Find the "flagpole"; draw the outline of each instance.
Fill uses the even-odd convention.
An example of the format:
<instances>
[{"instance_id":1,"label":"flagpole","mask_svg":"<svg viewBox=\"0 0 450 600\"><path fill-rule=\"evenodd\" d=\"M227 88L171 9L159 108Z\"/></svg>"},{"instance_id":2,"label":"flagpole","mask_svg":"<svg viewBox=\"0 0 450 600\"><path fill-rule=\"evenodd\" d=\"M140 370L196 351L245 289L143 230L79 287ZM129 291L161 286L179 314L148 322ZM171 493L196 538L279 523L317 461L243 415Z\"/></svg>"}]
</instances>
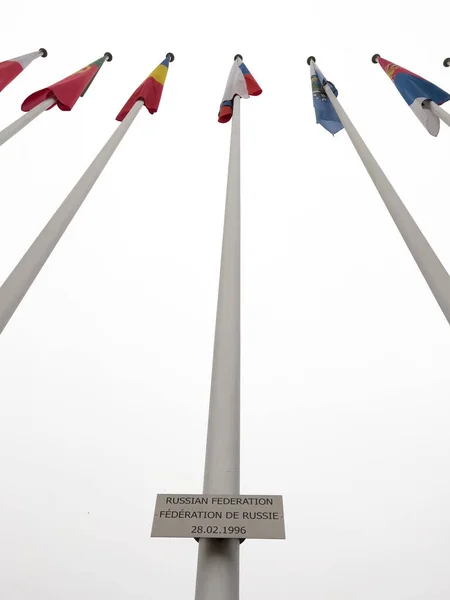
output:
<instances>
[{"instance_id":1,"label":"flagpole","mask_svg":"<svg viewBox=\"0 0 450 600\"><path fill-rule=\"evenodd\" d=\"M55 98L47 98L47 99L16 120L0 132L0 146L10 139L40 115L56 103Z\"/></svg>"},{"instance_id":2,"label":"flagpole","mask_svg":"<svg viewBox=\"0 0 450 600\"><path fill-rule=\"evenodd\" d=\"M205 464L203 493L238 495L240 491L240 96L235 96L234 101L231 136L219 286L216 321ZM223 539L199 538L199 544L195 600L239 600L239 539Z\"/></svg>"},{"instance_id":3,"label":"flagpole","mask_svg":"<svg viewBox=\"0 0 450 600\"><path fill-rule=\"evenodd\" d=\"M143 105L143 101L139 100L135 104L72 190L42 230L38 236L0 288L0 335L4 329L67 228L123 138Z\"/></svg>"},{"instance_id":4,"label":"flagpole","mask_svg":"<svg viewBox=\"0 0 450 600\"><path fill-rule=\"evenodd\" d=\"M424 104L426 108L430 109L435 115L447 125L450 126L450 114L448 113L433 101L426 101L422 104Z\"/></svg>"},{"instance_id":5,"label":"flagpole","mask_svg":"<svg viewBox=\"0 0 450 600\"><path fill-rule=\"evenodd\" d=\"M450 323L450 279L449 275L437 256L382 170L352 123L328 84L326 82L324 89L350 139L382 199L394 222L448 322ZM315 62L315 57L309 57L307 63Z\"/></svg>"}]
</instances>

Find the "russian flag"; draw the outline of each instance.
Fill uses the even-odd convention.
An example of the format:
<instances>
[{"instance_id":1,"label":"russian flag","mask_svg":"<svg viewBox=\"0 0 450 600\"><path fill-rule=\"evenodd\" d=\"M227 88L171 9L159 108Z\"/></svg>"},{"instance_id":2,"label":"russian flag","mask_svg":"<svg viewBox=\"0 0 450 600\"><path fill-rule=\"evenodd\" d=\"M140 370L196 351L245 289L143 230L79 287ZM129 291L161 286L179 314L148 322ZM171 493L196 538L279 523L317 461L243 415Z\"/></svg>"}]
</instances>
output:
<instances>
[{"instance_id":1,"label":"russian flag","mask_svg":"<svg viewBox=\"0 0 450 600\"><path fill-rule=\"evenodd\" d=\"M235 61L230 72L220 108L218 119L219 123L226 123L232 118L233 110L233 100L236 95L246 99L252 96L257 96L261 94L262 90L240 57L238 56Z\"/></svg>"},{"instance_id":2,"label":"russian flag","mask_svg":"<svg viewBox=\"0 0 450 600\"><path fill-rule=\"evenodd\" d=\"M385 59L378 57L378 61L380 65L393 82L404 99L417 117L431 135L437 136L439 132L440 120L433 112L423 104L427 101L432 101L440 105L450 100L450 95L439 87L419 76Z\"/></svg>"}]
</instances>

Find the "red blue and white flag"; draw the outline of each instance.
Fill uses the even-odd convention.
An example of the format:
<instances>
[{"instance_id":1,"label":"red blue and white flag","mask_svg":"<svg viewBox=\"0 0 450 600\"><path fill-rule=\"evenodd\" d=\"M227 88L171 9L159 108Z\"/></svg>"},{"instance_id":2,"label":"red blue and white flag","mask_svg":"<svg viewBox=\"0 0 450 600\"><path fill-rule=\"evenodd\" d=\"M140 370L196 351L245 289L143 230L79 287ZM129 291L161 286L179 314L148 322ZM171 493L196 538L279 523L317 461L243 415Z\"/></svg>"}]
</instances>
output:
<instances>
[{"instance_id":1,"label":"red blue and white flag","mask_svg":"<svg viewBox=\"0 0 450 600\"><path fill-rule=\"evenodd\" d=\"M261 94L262 90L246 66L242 61L240 57L237 57L233 65L229 75L219 113L218 120L221 123L226 123L232 118L233 112L233 102L235 95L246 99L252 96L257 96Z\"/></svg>"},{"instance_id":2,"label":"red blue and white flag","mask_svg":"<svg viewBox=\"0 0 450 600\"><path fill-rule=\"evenodd\" d=\"M378 57L378 62L386 73L390 78L404 99L417 117L431 135L437 136L439 132L440 120L426 105L428 101L432 101L439 106L450 100L450 94L423 78L385 59Z\"/></svg>"}]
</instances>

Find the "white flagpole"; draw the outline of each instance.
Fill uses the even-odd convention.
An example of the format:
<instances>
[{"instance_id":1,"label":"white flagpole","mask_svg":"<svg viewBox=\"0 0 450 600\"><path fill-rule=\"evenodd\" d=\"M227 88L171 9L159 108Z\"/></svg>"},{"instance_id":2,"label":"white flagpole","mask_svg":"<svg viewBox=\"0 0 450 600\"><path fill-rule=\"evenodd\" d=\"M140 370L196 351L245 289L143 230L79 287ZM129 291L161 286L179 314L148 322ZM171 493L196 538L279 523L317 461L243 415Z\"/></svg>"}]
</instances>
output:
<instances>
[{"instance_id":1,"label":"white flagpole","mask_svg":"<svg viewBox=\"0 0 450 600\"><path fill-rule=\"evenodd\" d=\"M430 109L437 117L447 125L450 126L450 114L448 113L433 101L425 101L424 103L426 108Z\"/></svg>"},{"instance_id":2,"label":"white flagpole","mask_svg":"<svg viewBox=\"0 0 450 600\"><path fill-rule=\"evenodd\" d=\"M38 236L0 288L0 334L2 332L62 236L95 183L139 112L143 105L143 100L138 100L72 190L42 230Z\"/></svg>"},{"instance_id":3,"label":"white flagpole","mask_svg":"<svg viewBox=\"0 0 450 600\"><path fill-rule=\"evenodd\" d=\"M240 99L238 95L234 99L229 161L221 262L214 346L203 493L239 495L240 491ZM200 538L199 545L195 600L239 600L239 539L222 539Z\"/></svg>"},{"instance_id":4,"label":"white flagpole","mask_svg":"<svg viewBox=\"0 0 450 600\"><path fill-rule=\"evenodd\" d=\"M430 245L375 159L352 123L328 84L325 84L324 89L328 97L343 125L350 139L382 199L394 222L448 322L450 323L450 279L449 275ZM315 57L309 57L307 63L315 62Z\"/></svg>"},{"instance_id":5,"label":"white flagpole","mask_svg":"<svg viewBox=\"0 0 450 600\"><path fill-rule=\"evenodd\" d=\"M56 100L53 98L47 98L47 99L16 120L0 132L0 146L2 145L20 131L42 113L55 104Z\"/></svg>"}]
</instances>

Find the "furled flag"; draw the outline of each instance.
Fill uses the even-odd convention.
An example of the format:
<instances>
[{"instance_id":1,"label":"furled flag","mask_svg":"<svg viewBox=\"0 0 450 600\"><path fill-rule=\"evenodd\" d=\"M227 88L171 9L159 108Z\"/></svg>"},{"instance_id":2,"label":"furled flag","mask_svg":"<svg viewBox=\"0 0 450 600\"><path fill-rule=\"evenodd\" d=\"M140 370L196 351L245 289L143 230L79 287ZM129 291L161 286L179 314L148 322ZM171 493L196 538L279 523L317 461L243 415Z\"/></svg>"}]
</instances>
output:
<instances>
[{"instance_id":1,"label":"furled flag","mask_svg":"<svg viewBox=\"0 0 450 600\"><path fill-rule=\"evenodd\" d=\"M313 101L316 117L316 123L320 124L328 131L334 135L344 128L324 89L324 85L327 83L336 97L338 95L338 91L332 83L326 80L322 73L312 59L310 65L311 80Z\"/></svg>"},{"instance_id":2,"label":"furled flag","mask_svg":"<svg viewBox=\"0 0 450 600\"><path fill-rule=\"evenodd\" d=\"M151 114L157 112L160 102L164 85L168 71L169 63L175 59L172 54L168 53L163 61L156 67L139 87L134 92L117 115L116 120L121 121L125 118L137 101L142 100L145 106Z\"/></svg>"},{"instance_id":3,"label":"furled flag","mask_svg":"<svg viewBox=\"0 0 450 600\"><path fill-rule=\"evenodd\" d=\"M235 96L239 96L246 99L252 96L257 96L261 94L262 90L238 54L234 62L229 75L219 112L218 119L219 123L226 123L232 118L233 110L233 101Z\"/></svg>"},{"instance_id":4,"label":"furled flag","mask_svg":"<svg viewBox=\"0 0 450 600\"><path fill-rule=\"evenodd\" d=\"M45 57L47 56L47 52L43 47L39 51L26 54L6 61L0 62L0 92L10 83L33 61L40 56Z\"/></svg>"},{"instance_id":5,"label":"furled flag","mask_svg":"<svg viewBox=\"0 0 450 600\"><path fill-rule=\"evenodd\" d=\"M377 58L380 65L393 82L404 99L417 117L431 135L437 136L439 132L440 120L431 110L423 104L427 101L432 101L440 105L450 100L450 95L446 92L432 83L413 73L376 55L373 59Z\"/></svg>"},{"instance_id":6,"label":"furled flag","mask_svg":"<svg viewBox=\"0 0 450 600\"><path fill-rule=\"evenodd\" d=\"M103 57L97 60L73 74L58 82L32 94L25 99L21 107L23 111L27 112L34 108L49 98L54 98L55 102L48 110L56 105L63 111L70 111L80 97L84 96L105 61L112 61L112 55L107 52Z\"/></svg>"}]
</instances>

